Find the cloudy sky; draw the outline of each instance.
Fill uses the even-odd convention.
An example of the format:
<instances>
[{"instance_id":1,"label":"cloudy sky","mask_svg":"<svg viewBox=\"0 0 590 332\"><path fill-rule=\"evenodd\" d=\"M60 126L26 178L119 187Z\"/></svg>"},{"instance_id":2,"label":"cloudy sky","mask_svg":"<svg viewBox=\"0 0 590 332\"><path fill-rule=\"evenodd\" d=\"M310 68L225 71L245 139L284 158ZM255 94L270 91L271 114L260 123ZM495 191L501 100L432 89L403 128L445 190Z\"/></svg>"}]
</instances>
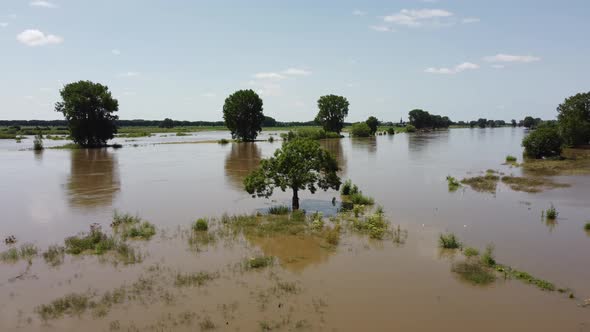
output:
<instances>
[{"instance_id":1,"label":"cloudy sky","mask_svg":"<svg viewBox=\"0 0 590 332\"><path fill-rule=\"evenodd\" d=\"M107 84L120 103L120 119L145 119L220 120L224 98L234 90L250 88L258 91L264 101L264 113L284 121L311 120L317 111L316 102L319 96L330 93L345 95L351 103L348 121L357 121L373 115L385 121L406 118L409 110L418 107L437 114L448 115L455 121L481 117L510 120L530 115L554 119L556 106L568 95L590 90L590 45L588 41L590 0L397 0L383 1L320 0L265 1L133 0L0 0L0 119L60 119L60 115L52 110L63 84L79 80L90 80Z\"/></svg>"}]
</instances>

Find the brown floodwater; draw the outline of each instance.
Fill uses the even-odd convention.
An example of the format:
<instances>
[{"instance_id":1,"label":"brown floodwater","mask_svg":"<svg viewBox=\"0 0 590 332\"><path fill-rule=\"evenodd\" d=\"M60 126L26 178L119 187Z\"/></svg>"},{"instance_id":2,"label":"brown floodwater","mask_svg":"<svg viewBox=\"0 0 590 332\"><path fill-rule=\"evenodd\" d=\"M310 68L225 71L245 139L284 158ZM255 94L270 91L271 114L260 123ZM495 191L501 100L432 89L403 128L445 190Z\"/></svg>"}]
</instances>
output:
<instances>
[{"instance_id":1,"label":"brown floodwater","mask_svg":"<svg viewBox=\"0 0 590 332\"><path fill-rule=\"evenodd\" d=\"M31 262L0 263L0 331L144 331L191 331L208 328L204 322L211 321L218 330L249 331L270 328L278 330L379 331L590 331L590 309L578 305L590 297L590 235L583 227L590 219L590 176L557 176L554 181L572 185L536 193L516 192L499 182L496 193L479 193L465 186L452 193L447 190L446 176L460 178L480 175L488 169L519 176L522 169L502 164L507 154L522 156L520 143L525 133L520 127L489 129L461 129L360 139L323 140L322 145L335 154L341 165L343 179L349 178L383 207L390 222L408 232L405 244L375 240L345 231L337 248L326 248L319 239L309 236L216 236L214 240L196 245L189 241L188 229L196 218L250 213L290 202L290 193L276 192L272 199L251 198L242 188L242 180L262 159L271 155L281 142L236 143L224 145L194 142L229 138L228 132L206 132L187 137L138 138L128 142L120 138L123 149L22 151L28 147L11 141L0 142L0 238L15 235L19 244L34 243L41 251L71 235L88 230L91 223L99 223L107 230L115 210L135 214L155 224L159 233L149 242L132 242L145 256L142 264L126 265L94 256L66 257L64 264L51 268L39 256ZM576 300L556 292L546 292L517 280L500 279L488 286L471 285L450 270L452 262L460 260L462 255L443 252L438 247L438 234L453 231L468 246L481 248L494 243L497 261L574 291ZM43 322L34 309L72 292L93 292L98 295L125 285L131 287L140 277L151 282L134 298L113 306L105 314L86 313ZM302 209L333 214L339 207L331 202L338 192L300 193ZM217 272L217 277L201 287L174 287L176 272ZM253 271L242 268L242 261L259 254L277 257L275 266ZM548 223L540 216L552 203L559 212L558 220ZM223 227L215 223L213 233ZM0 252L9 248L1 242Z\"/></svg>"}]
</instances>

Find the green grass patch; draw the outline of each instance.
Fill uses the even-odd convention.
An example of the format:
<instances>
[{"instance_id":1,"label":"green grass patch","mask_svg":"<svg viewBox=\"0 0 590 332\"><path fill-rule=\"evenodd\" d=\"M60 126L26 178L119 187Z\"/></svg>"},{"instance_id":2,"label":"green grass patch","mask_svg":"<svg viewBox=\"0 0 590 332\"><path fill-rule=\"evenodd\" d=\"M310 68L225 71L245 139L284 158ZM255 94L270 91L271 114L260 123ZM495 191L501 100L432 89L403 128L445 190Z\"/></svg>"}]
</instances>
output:
<instances>
[{"instance_id":1,"label":"green grass patch","mask_svg":"<svg viewBox=\"0 0 590 332\"><path fill-rule=\"evenodd\" d=\"M485 176L480 176L469 178L464 178L460 183L470 186L474 190L480 192L487 192L494 193L496 192L497 184L501 178L498 176L488 172Z\"/></svg>"},{"instance_id":2,"label":"green grass patch","mask_svg":"<svg viewBox=\"0 0 590 332\"><path fill-rule=\"evenodd\" d=\"M30 261L33 258L38 255L38 249L35 245L31 244L23 244L18 248L14 247L0 253L0 261L7 263L15 263L21 260L26 260Z\"/></svg>"},{"instance_id":3,"label":"green grass patch","mask_svg":"<svg viewBox=\"0 0 590 332\"><path fill-rule=\"evenodd\" d=\"M549 291L555 291L556 289L555 285L548 281L541 279L535 277L526 272L511 268L512 267L496 264L496 270L505 274L506 276L514 278L536 286L537 287L542 290Z\"/></svg>"},{"instance_id":4,"label":"green grass patch","mask_svg":"<svg viewBox=\"0 0 590 332\"><path fill-rule=\"evenodd\" d=\"M151 223L142 220L139 216L135 216L125 213L121 214L115 211L111 225L116 234L119 234L124 239L130 238L135 239L141 239L148 240L157 233L156 232L155 226Z\"/></svg>"},{"instance_id":5,"label":"green grass patch","mask_svg":"<svg viewBox=\"0 0 590 332\"><path fill-rule=\"evenodd\" d=\"M467 261L454 263L452 266L452 271L458 274L464 280L476 285L486 285L491 283L496 280L496 276L494 270L487 267L483 264L476 260L467 259Z\"/></svg>"},{"instance_id":6,"label":"green grass patch","mask_svg":"<svg viewBox=\"0 0 590 332\"><path fill-rule=\"evenodd\" d=\"M512 190L533 193L541 192L544 188L559 188L568 187L571 185L557 183L552 180L547 178L537 177L525 177L505 176L500 180L509 186Z\"/></svg>"},{"instance_id":7,"label":"green grass patch","mask_svg":"<svg viewBox=\"0 0 590 332\"><path fill-rule=\"evenodd\" d=\"M448 184L448 188L449 192L453 192L458 190L461 185L457 179L449 175L446 178Z\"/></svg>"},{"instance_id":8,"label":"green grass patch","mask_svg":"<svg viewBox=\"0 0 590 332\"><path fill-rule=\"evenodd\" d=\"M462 247L462 245L454 233L450 233L446 234L440 234L439 239L439 245L441 248L448 249L458 249Z\"/></svg>"},{"instance_id":9,"label":"green grass patch","mask_svg":"<svg viewBox=\"0 0 590 332\"><path fill-rule=\"evenodd\" d=\"M203 218L198 218L200 219L196 220L192 227L193 230L196 231L207 231L209 227L208 222L207 220Z\"/></svg>"},{"instance_id":10,"label":"green grass patch","mask_svg":"<svg viewBox=\"0 0 590 332\"><path fill-rule=\"evenodd\" d=\"M93 305L90 296L86 294L80 294L72 293L55 300L48 304L39 306L36 310L43 320L55 319L63 317L65 315L80 315Z\"/></svg>"},{"instance_id":11,"label":"green grass patch","mask_svg":"<svg viewBox=\"0 0 590 332\"><path fill-rule=\"evenodd\" d=\"M479 256L479 250L475 248L469 247L463 251L463 254L467 257L472 257Z\"/></svg>"},{"instance_id":12,"label":"green grass patch","mask_svg":"<svg viewBox=\"0 0 590 332\"><path fill-rule=\"evenodd\" d=\"M65 252L65 248L61 246L55 245L51 245L42 255L44 259L47 264L54 267L62 264L64 260Z\"/></svg>"},{"instance_id":13,"label":"green grass patch","mask_svg":"<svg viewBox=\"0 0 590 332\"><path fill-rule=\"evenodd\" d=\"M506 160L505 158L506 163L516 163L517 161L517 157L510 155L506 156Z\"/></svg>"},{"instance_id":14,"label":"green grass patch","mask_svg":"<svg viewBox=\"0 0 590 332\"><path fill-rule=\"evenodd\" d=\"M274 262L274 257L270 256L255 256L257 257L250 258L245 261L245 265L247 269L260 269L265 268L271 266Z\"/></svg>"},{"instance_id":15,"label":"green grass patch","mask_svg":"<svg viewBox=\"0 0 590 332\"><path fill-rule=\"evenodd\" d=\"M202 271L197 273L177 273L175 280L175 286L180 287L193 287L197 286L198 287L202 286L218 277L219 275Z\"/></svg>"},{"instance_id":16,"label":"green grass patch","mask_svg":"<svg viewBox=\"0 0 590 332\"><path fill-rule=\"evenodd\" d=\"M280 206L273 206L268 209L268 213L274 215L288 215L291 211L291 210L288 206L282 205Z\"/></svg>"},{"instance_id":17,"label":"green grass patch","mask_svg":"<svg viewBox=\"0 0 590 332\"><path fill-rule=\"evenodd\" d=\"M547 220L556 220L559 214L553 205L551 205L549 209L545 210L545 216Z\"/></svg>"}]
</instances>

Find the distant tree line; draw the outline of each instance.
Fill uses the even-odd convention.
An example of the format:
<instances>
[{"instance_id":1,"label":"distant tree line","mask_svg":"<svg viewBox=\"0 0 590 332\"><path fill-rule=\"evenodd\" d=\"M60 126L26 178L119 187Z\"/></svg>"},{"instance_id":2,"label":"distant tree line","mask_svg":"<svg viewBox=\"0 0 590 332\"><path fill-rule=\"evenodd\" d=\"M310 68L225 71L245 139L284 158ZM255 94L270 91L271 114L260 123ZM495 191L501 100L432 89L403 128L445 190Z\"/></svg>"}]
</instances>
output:
<instances>
[{"instance_id":1,"label":"distant tree line","mask_svg":"<svg viewBox=\"0 0 590 332\"><path fill-rule=\"evenodd\" d=\"M417 129L432 129L447 128L454 123L446 116L435 115L423 110L419 109L415 109L409 112L409 123Z\"/></svg>"}]
</instances>

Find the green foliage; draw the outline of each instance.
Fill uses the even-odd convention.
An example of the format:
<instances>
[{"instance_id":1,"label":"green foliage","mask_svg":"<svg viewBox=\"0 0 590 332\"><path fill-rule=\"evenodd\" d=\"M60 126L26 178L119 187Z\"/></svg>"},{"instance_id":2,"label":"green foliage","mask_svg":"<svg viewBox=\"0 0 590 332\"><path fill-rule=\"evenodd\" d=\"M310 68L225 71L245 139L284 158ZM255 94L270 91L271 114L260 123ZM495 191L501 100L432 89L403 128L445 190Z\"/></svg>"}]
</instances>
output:
<instances>
[{"instance_id":1,"label":"green foliage","mask_svg":"<svg viewBox=\"0 0 590 332\"><path fill-rule=\"evenodd\" d=\"M555 126L547 125L542 125L525 137L522 142L522 145L525 149L525 154L530 157L539 159L542 158L559 156L562 150L563 141L559 134L558 130Z\"/></svg>"},{"instance_id":2,"label":"green foliage","mask_svg":"<svg viewBox=\"0 0 590 332\"><path fill-rule=\"evenodd\" d=\"M437 129L438 128L448 128L451 124L451 120L445 116L443 117L439 115L432 115L428 112L424 111L420 109L415 109L409 112L409 119L411 125L418 129L429 128Z\"/></svg>"},{"instance_id":3,"label":"green foliage","mask_svg":"<svg viewBox=\"0 0 590 332\"><path fill-rule=\"evenodd\" d=\"M517 161L517 157L511 155L507 155L509 156L506 156L506 163L516 163Z\"/></svg>"},{"instance_id":4,"label":"green foliage","mask_svg":"<svg viewBox=\"0 0 590 332\"><path fill-rule=\"evenodd\" d=\"M165 118L160 124L159 127L162 128L173 128L174 126L174 122L173 120L169 118Z\"/></svg>"},{"instance_id":5,"label":"green foliage","mask_svg":"<svg viewBox=\"0 0 590 332\"><path fill-rule=\"evenodd\" d=\"M497 185L500 179L500 177L492 173L488 173L484 176L479 176L470 178L466 178L461 181L461 183L468 185L474 190L481 192L488 192L493 193L496 191Z\"/></svg>"},{"instance_id":6,"label":"green foliage","mask_svg":"<svg viewBox=\"0 0 590 332\"><path fill-rule=\"evenodd\" d=\"M584 228L586 231L590 231L590 222L589 222L585 224Z\"/></svg>"},{"instance_id":7,"label":"green foliage","mask_svg":"<svg viewBox=\"0 0 590 332\"><path fill-rule=\"evenodd\" d=\"M47 264L54 267L59 265L63 263L65 251L65 248L61 246L55 245L51 245L42 255Z\"/></svg>"},{"instance_id":8,"label":"green foliage","mask_svg":"<svg viewBox=\"0 0 590 332\"><path fill-rule=\"evenodd\" d=\"M388 129L387 127L387 134L390 135L394 135L395 133L395 129L393 127L389 127Z\"/></svg>"},{"instance_id":9,"label":"green foliage","mask_svg":"<svg viewBox=\"0 0 590 332\"><path fill-rule=\"evenodd\" d=\"M258 256L246 260L245 265L247 269L259 269L267 267L273 264L274 262L274 257L270 256Z\"/></svg>"},{"instance_id":10,"label":"green foliage","mask_svg":"<svg viewBox=\"0 0 590 332\"><path fill-rule=\"evenodd\" d=\"M200 219L196 220L192 227L193 230L196 231L207 231L209 227L208 224L207 220L203 218L198 218Z\"/></svg>"},{"instance_id":11,"label":"green foliage","mask_svg":"<svg viewBox=\"0 0 590 332\"><path fill-rule=\"evenodd\" d=\"M410 124L405 127L407 133L412 133L417 131L416 127Z\"/></svg>"},{"instance_id":12,"label":"green foliage","mask_svg":"<svg viewBox=\"0 0 590 332\"><path fill-rule=\"evenodd\" d=\"M191 287L198 286L198 287L202 286L218 277L218 275L211 273L202 271L197 273L185 273L187 274L179 273L176 275L175 286L180 287L185 287L189 286Z\"/></svg>"},{"instance_id":13,"label":"green foliage","mask_svg":"<svg viewBox=\"0 0 590 332\"><path fill-rule=\"evenodd\" d=\"M348 196L348 201L353 204L356 205L373 205L375 200L371 197L363 195L363 193L359 191L357 192L353 193Z\"/></svg>"},{"instance_id":14,"label":"green foliage","mask_svg":"<svg viewBox=\"0 0 590 332\"><path fill-rule=\"evenodd\" d=\"M37 255L38 251L37 247L32 244L24 244L17 248L11 248L6 251L0 253L0 261L7 263L15 263L20 260L27 260L29 261Z\"/></svg>"},{"instance_id":15,"label":"green foliage","mask_svg":"<svg viewBox=\"0 0 590 332\"><path fill-rule=\"evenodd\" d=\"M41 133L37 133L39 134L36 134L33 142L34 146L33 149L36 151L40 151L44 149L43 142L43 136Z\"/></svg>"},{"instance_id":16,"label":"green foliage","mask_svg":"<svg viewBox=\"0 0 590 332\"><path fill-rule=\"evenodd\" d=\"M555 291L556 289L555 285L550 282L545 280L539 279L533 276L526 272L511 268L511 267L497 264L496 267L496 271L504 273L507 277L511 277L525 282L537 286L540 290L551 291Z\"/></svg>"},{"instance_id":17,"label":"green foliage","mask_svg":"<svg viewBox=\"0 0 590 332\"><path fill-rule=\"evenodd\" d=\"M222 139L221 139L217 142L222 145L226 145L226 144L230 143L230 141L224 138Z\"/></svg>"},{"instance_id":18,"label":"green foliage","mask_svg":"<svg viewBox=\"0 0 590 332\"><path fill-rule=\"evenodd\" d=\"M531 127L532 129L535 125L535 121L534 118L530 116L526 116L523 121L523 126L530 129Z\"/></svg>"},{"instance_id":19,"label":"green foliage","mask_svg":"<svg viewBox=\"0 0 590 332\"><path fill-rule=\"evenodd\" d=\"M104 146L109 139L112 139L117 132L115 121L119 118L113 113L118 111L118 101L113 98L107 86L87 81L80 81L75 83L71 83L65 86L60 92L62 98L61 102L56 103L55 110L63 114L67 121L71 137L74 142L85 147L95 147Z\"/></svg>"},{"instance_id":20,"label":"green foliage","mask_svg":"<svg viewBox=\"0 0 590 332\"><path fill-rule=\"evenodd\" d=\"M351 130L351 135L354 137L367 137L371 136L371 128L364 122L360 122L352 125Z\"/></svg>"},{"instance_id":21,"label":"green foliage","mask_svg":"<svg viewBox=\"0 0 590 332\"><path fill-rule=\"evenodd\" d=\"M461 278L467 281L476 285L484 285L492 283L496 280L496 276L494 271L483 265L479 262L471 260L466 260L468 261L462 262L454 263L452 267L452 271L459 274Z\"/></svg>"},{"instance_id":22,"label":"green foliage","mask_svg":"<svg viewBox=\"0 0 590 332\"><path fill-rule=\"evenodd\" d=\"M241 90L237 91L226 98L223 108L223 116L226 125L231 132L232 138L244 141L254 141L262 129L261 127L265 118L263 112L263 102L256 92L250 90Z\"/></svg>"},{"instance_id":23,"label":"green foliage","mask_svg":"<svg viewBox=\"0 0 590 332\"><path fill-rule=\"evenodd\" d=\"M365 217L364 220L357 219L357 216L353 221L353 228L358 231L369 234L370 238L382 240L389 231L389 225L382 213L374 213Z\"/></svg>"},{"instance_id":24,"label":"green foliage","mask_svg":"<svg viewBox=\"0 0 590 332\"><path fill-rule=\"evenodd\" d=\"M149 240L152 236L156 234L155 226L151 223L145 221L143 222L134 224L128 227L124 227L121 233L122 238L125 239L129 238L136 239L140 239Z\"/></svg>"},{"instance_id":25,"label":"green foliage","mask_svg":"<svg viewBox=\"0 0 590 332\"><path fill-rule=\"evenodd\" d=\"M121 214L117 211L115 211L113 216L113 220L111 224L111 227L115 228L120 226L136 224L141 222L141 219L138 215L134 216L130 214L126 213Z\"/></svg>"},{"instance_id":26,"label":"green foliage","mask_svg":"<svg viewBox=\"0 0 590 332\"><path fill-rule=\"evenodd\" d=\"M359 192L359 190L357 186L353 184L351 180L349 179L345 181L341 187L341 195L346 196L353 194L355 194Z\"/></svg>"},{"instance_id":27,"label":"green foliage","mask_svg":"<svg viewBox=\"0 0 590 332\"><path fill-rule=\"evenodd\" d=\"M546 219L550 220L554 220L557 218L558 214L558 213L554 206L551 204L550 208L545 211L545 213Z\"/></svg>"},{"instance_id":28,"label":"green foliage","mask_svg":"<svg viewBox=\"0 0 590 332\"><path fill-rule=\"evenodd\" d=\"M475 248L469 247L465 249L464 252L463 252L466 257L474 257L479 255L479 250Z\"/></svg>"},{"instance_id":29,"label":"green foliage","mask_svg":"<svg viewBox=\"0 0 590 332\"><path fill-rule=\"evenodd\" d=\"M268 209L268 213L274 215L286 215L290 213L291 211L289 207L287 206L282 205L280 206L273 206Z\"/></svg>"},{"instance_id":30,"label":"green foliage","mask_svg":"<svg viewBox=\"0 0 590 332\"><path fill-rule=\"evenodd\" d=\"M559 131L566 145L570 146L583 145L590 143L590 92L586 93L579 93L566 99L563 103L559 105L557 109L558 113L558 121Z\"/></svg>"},{"instance_id":31,"label":"green foliage","mask_svg":"<svg viewBox=\"0 0 590 332\"><path fill-rule=\"evenodd\" d=\"M300 128L294 131L291 130L287 133L280 134L284 141L288 141L293 140L299 138L308 138L314 140L326 139L333 138L341 138L340 134L333 132L328 132L323 129L319 128Z\"/></svg>"},{"instance_id":32,"label":"green foliage","mask_svg":"<svg viewBox=\"0 0 590 332\"><path fill-rule=\"evenodd\" d=\"M299 204L298 191L307 189L313 194L319 188L325 190L331 189L338 190L341 182L337 172L339 168L335 158L315 141L308 139L297 139L283 143L281 148L276 150L273 157L261 160L259 167L245 178L244 182L246 191L253 196L264 197L268 198L272 195L275 188L280 188L283 192L290 188L293 192L293 210L298 210Z\"/></svg>"},{"instance_id":33,"label":"green foliage","mask_svg":"<svg viewBox=\"0 0 590 332\"><path fill-rule=\"evenodd\" d=\"M462 247L462 245L459 241L455 234L451 233L447 234L440 234L439 239L439 245L441 248L448 249L457 249Z\"/></svg>"},{"instance_id":34,"label":"green foliage","mask_svg":"<svg viewBox=\"0 0 590 332\"><path fill-rule=\"evenodd\" d=\"M448 190L451 192L458 190L461 185L457 179L449 175L449 176L446 177L446 179L448 183Z\"/></svg>"},{"instance_id":35,"label":"green foliage","mask_svg":"<svg viewBox=\"0 0 590 332\"><path fill-rule=\"evenodd\" d=\"M36 310L43 320L54 319L61 318L64 314L71 315L80 315L89 308L92 304L88 295L84 294L78 294L72 293L55 300L49 304L38 306Z\"/></svg>"},{"instance_id":36,"label":"green foliage","mask_svg":"<svg viewBox=\"0 0 590 332\"><path fill-rule=\"evenodd\" d=\"M82 234L78 236L72 236L65 239L65 251L70 254L77 255L85 252L89 252L94 254L101 255L110 250L114 249L117 241L112 237L110 237L103 233L99 225L93 224L91 227L90 232L86 234Z\"/></svg>"},{"instance_id":37,"label":"green foliage","mask_svg":"<svg viewBox=\"0 0 590 332\"><path fill-rule=\"evenodd\" d=\"M341 132L344 125L344 119L347 117L349 109L349 102L345 97L333 95L327 95L319 97L318 106L319 111L315 119L315 121L321 125L326 132L335 132L339 134Z\"/></svg>"},{"instance_id":38,"label":"green foliage","mask_svg":"<svg viewBox=\"0 0 590 332\"><path fill-rule=\"evenodd\" d=\"M495 257L493 252L494 250L494 246L490 244L486 248L486 249L481 257L481 261L485 266L490 267L494 267L496 264Z\"/></svg>"},{"instance_id":39,"label":"green foliage","mask_svg":"<svg viewBox=\"0 0 590 332\"><path fill-rule=\"evenodd\" d=\"M380 122L379 121L376 117L372 116L371 116L366 120L365 124L366 123L370 129L370 135L375 135L375 132L376 134Z\"/></svg>"}]
</instances>

